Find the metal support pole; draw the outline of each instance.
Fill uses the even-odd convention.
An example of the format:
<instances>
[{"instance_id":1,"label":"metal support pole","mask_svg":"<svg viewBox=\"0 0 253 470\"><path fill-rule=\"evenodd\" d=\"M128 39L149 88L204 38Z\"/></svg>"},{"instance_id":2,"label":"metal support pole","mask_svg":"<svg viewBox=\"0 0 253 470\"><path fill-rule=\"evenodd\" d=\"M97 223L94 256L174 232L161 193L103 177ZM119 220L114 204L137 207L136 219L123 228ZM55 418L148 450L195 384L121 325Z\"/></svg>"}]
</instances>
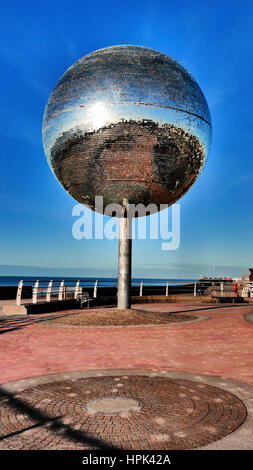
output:
<instances>
[{"instance_id":1,"label":"metal support pole","mask_svg":"<svg viewBox=\"0 0 253 470\"><path fill-rule=\"evenodd\" d=\"M51 297L51 293L53 281L51 279L50 281L47 288L46 295L46 301L49 302L50 302Z\"/></svg>"},{"instance_id":2,"label":"metal support pole","mask_svg":"<svg viewBox=\"0 0 253 470\"><path fill-rule=\"evenodd\" d=\"M93 298L97 298L97 292L98 280L96 280L94 285Z\"/></svg>"},{"instance_id":3,"label":"metal support pole","mask_svg":"<svg viewBox=\"0 0 253 470\"><path fill-rule=\"evenodd\" d=\"M33 292L32 303L35 304L37 303L37 296L38 292L39 280L37 280L34 285Z\"/></svg>"},{"instance_id":4,"label":"metal support pole","mask_svg":"<svg viewBox=\"0 0 253 470\"><path fill-rule=\"evenodd\" d=\"M197 283L194 283L194 296L198 295L197 294Z\"/></svg>"},{"instance_id":5,"label":"metal support pole","mask_svg":"<svg viewBox=\"0 0 253 470\"><path fill-rule=\"evenodd\" d=\"M21 280L18 285L16 300L16 305L20 305L21 301L21 297L23 285L23 280Z\"/></svg>"},{"instance_id":6,"label":"metal support pole","mask_svg":"<svg viewBox=\"0 0 253 470\"><path fill-rule=\"evenodd\" d=\"M142 296L143 294L143 281L141 281L140 284L140 294L138 295Z\"/></svg>"},{"instance_id":7,"label":"metal support pole","mask_svg":"<svg viewBox=\"0 0 253 470\"><path fill-rule=\"evenodd\" d=\"M166 283L166 298L168 295L168 280Z\"/></svg>"},{"instance_id":8,"label":"metal support pole","mask_svg":"<svg viewBox=\"0 0 253 470\"><path fill-rule=\"evenodd\" d=\"M63 298L64 281L65 280L62 280L60 284L58 298L58 300L62 300Z\"/></svg>"},{"instance_id":9,"label":"metal support pole","mask_svg":"<svg viewBox=\"0 0 253 470\"><path fill-rule=\"evenodd\" d=\"M76 285L74 291L74 298L77 299L79 291L80 280L79 279L76 283Z\"/></svg>"},{"instance_id":10,"label":"metal support pole","mask_svg":"<svg viewBox=\"0 0 253 470\"><path fill-rule=\"evenodd\" d=\"M132 243L132 219L127 217L125 212L124 216L119 218L119 238L118 261L118 309L129 309L131 306L131 265Z\"/></svg>"}]
</instances>

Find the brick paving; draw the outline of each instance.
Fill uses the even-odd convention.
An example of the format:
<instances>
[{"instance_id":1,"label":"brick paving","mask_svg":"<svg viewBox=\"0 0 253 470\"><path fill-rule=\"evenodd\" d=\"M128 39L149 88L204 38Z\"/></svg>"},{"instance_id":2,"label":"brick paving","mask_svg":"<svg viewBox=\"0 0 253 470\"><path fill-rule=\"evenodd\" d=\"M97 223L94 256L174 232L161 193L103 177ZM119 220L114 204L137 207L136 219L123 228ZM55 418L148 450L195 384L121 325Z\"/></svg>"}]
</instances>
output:
<instances>
[{"instance_id":1,"label":"brick paving","mask_svg":"<svg viewBox=\"0 0 253 470\"><path fill-rule=\"evenodd\" d=\"M165 318L169 314L196 317L202 321L150 325L96 326L71 325L85 315L98 317L94 309L82 311L69 311L23 317L0 317L0 351L1 369L0 386L1 405L0 449L87 449L102 448L175 449L208 448L217 444L216 448L252 448L253 386L253 325L243 317L251 318L252 306L226 305L138 304L137 308ZM88 399L125 395L140 402L140 409L125 413L109 415L93 414L86 408ZM28 388L5 393L7 384L14 384L29 383ZM62 374L80 374L82 370L91 376L61 379ZM109 370L125 370L125 375L112 378ZM152 370L168 377L144 377ZM229 388L225 379L235 380L238 385ZM55 325L58 321L71 323L66 327ZM249 415L244 423L246 410L239 397L245 402ZM143 370L133 378L132 370ZM96 373L97 369L103 370L100 378ZM60 378L52 382L53 373ZM192 372L193 382L186 379ZM48 326L54 320L54 327ZM111 312L107 307L103 312ZM179 378L172 374L182 374ZM217 383L218 388L212 387Z\"/></svg>"},{"instance_id":2,"label":"brick paving","mask_svg":"<svg viewBox=\"0 0 253 470\"><path fill-rule=\"evenodd\" d=\"M0 383L12 381L24 378L67 371L101 369L137 369L176 370L223 377L229 379L241 381L253 385L253 324L244 320L244 315L252 311L252 306L223 306L167 304L138 305L138 309L152 311L188 314L202 316L207 316L211 319L200 322L159 326L104 328L71 328L51 327L44 323L35 323L1 334L0 349L1 370ZM73 312L62 312L62 315L77 315ZM38 319L49 319L44 314ZM20 321L26 321L22 318L17 319L17 327ZM50 316L58 317L59 313ZM16 328L14 323L11 328Z\"/></svg>"},{"instance_id":3,"label":"brick paving","mask_svg":"<svg viewBox=\"0 0 253 470\"><path fill-rule=\"evenodd\" d=\"M62 313L62 312L39 315L38 314L34 315L21 316L15 315L5 316L0 314L0 334L10 332L15 330L19 330L27 326L34 324L51 320L58 319L64 317L78 315L76 314L80 313L75 310L67 313Z\"/></svg>"},{"instance_id":4,"label":"brick paving","mask_svg":"<svg viewBox=\"0 0 253 470\"><path fill-rule=\"evenodd\" d=\"M0 423L0 449L36 450L41 449L66 449L71 450L111 448L116 449L151 449L155 450L168 449L191 449L217 440L229 434L240 426L246 418L246 409L242 401L229 392L209 385L188 380L172 379L165 377L128 376L106 376L68 380L36 386L26 389L24 394L17 393L0 403L1 414ZM127 412L90 412L88 405L92 400L104 398L122 399L126 397L138 400L139 407Z\"/></svg>"}]
</instances>

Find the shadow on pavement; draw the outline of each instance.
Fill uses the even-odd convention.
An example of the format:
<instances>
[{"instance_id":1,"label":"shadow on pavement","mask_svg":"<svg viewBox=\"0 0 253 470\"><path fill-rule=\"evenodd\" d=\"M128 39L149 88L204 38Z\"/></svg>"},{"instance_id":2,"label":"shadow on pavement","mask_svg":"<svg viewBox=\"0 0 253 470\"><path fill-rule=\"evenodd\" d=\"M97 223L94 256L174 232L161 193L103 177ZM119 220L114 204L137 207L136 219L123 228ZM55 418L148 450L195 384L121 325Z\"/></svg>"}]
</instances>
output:
<instances>
[{"instance_id":1,"label":"shadow on pavement","mask_svg":"<svg viewBox=\"0 0 253 470\"><path fill-rule=\"evenodd\" d=\"M0 334L2 334L17 330L19 330L27 326L33 325L34 324L43 322L48 321L53 319L65 317L77 314L79 311L78 312L74 312L66 314L59 314L52 316L44 316L43 314L43 318L38 318L38 316L26 317L25 318L21 317L1 318L0 316Z\"/></svg>"},{"instance_id":2,"label":"shadow on pavement","mask_svg":"<svg viewBox=\"0 0 253 470\"><path fill-rule=\"evenodd\" d=\"M25 431L42 426L49 423L48 429L52 431L61 431L61 436L65 437L79 443L91 446L96 449L121 450L121 449L109 443L86 434L86 433L73 429L60 421L63 416L51 418L44 413L38 410L33 408L23 400L14 396L15 395L4 390L0 386L0 398L7 400L8 406L18 412L24 413L29 416L32 420L37 421L38 423L26 428L8 434L0 437L0 441L21 434Z\"/></svg>"}]
</instances>

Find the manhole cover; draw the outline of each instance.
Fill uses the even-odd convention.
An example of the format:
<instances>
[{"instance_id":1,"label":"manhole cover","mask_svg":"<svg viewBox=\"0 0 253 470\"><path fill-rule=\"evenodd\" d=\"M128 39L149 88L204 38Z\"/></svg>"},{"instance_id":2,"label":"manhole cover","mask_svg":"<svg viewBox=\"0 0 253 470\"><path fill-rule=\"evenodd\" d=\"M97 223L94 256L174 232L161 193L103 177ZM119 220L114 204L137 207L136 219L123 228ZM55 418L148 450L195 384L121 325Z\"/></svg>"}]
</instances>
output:
<instances>
[{"instance_id":1,"label":"manhole cover","mask_svg":"<svg viewBox=\"0 0 253 470\"><path fill-rule=\"evenodd\" d=\"M130 411L137 409L141 404L136 400L125 397L108 397L110 398L105 398L93 400L89 401L86 406L88 410L94 412L94 413L111 414Z\"/></svg>"},{"instance_id":2,"label":"manhole cover","mask_svg":"<svg viewBox=\"0 0 253 470\"><path fill-rule=\"evenodd\" d=\"M0 403L0 449L104 449L110 447L124 449L191 449L217 440L229 434L242 424L246 416L245 406L236 396L226 391L199 382L163 377L133 376L122 376L92 377L40 385L27 389Z\"/></svg>"}]
</instances>

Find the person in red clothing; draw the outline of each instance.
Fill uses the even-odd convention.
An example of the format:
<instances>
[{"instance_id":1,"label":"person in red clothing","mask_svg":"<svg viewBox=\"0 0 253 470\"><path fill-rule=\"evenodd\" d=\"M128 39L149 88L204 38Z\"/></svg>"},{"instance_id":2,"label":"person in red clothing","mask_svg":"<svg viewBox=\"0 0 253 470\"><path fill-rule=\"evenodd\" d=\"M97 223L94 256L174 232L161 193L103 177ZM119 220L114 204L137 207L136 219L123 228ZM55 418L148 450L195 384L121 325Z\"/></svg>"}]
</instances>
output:
<instances>
[{"instance_id":1,"label":"person in red clothing","mask_svg":"<svg viewBox=\"0 0 253 470\"><path fill-rule=\"evenodd\" d=\"M237 284L238 283L234 283L234 297L238 297Z\"/></svg>"}]
</instances>

